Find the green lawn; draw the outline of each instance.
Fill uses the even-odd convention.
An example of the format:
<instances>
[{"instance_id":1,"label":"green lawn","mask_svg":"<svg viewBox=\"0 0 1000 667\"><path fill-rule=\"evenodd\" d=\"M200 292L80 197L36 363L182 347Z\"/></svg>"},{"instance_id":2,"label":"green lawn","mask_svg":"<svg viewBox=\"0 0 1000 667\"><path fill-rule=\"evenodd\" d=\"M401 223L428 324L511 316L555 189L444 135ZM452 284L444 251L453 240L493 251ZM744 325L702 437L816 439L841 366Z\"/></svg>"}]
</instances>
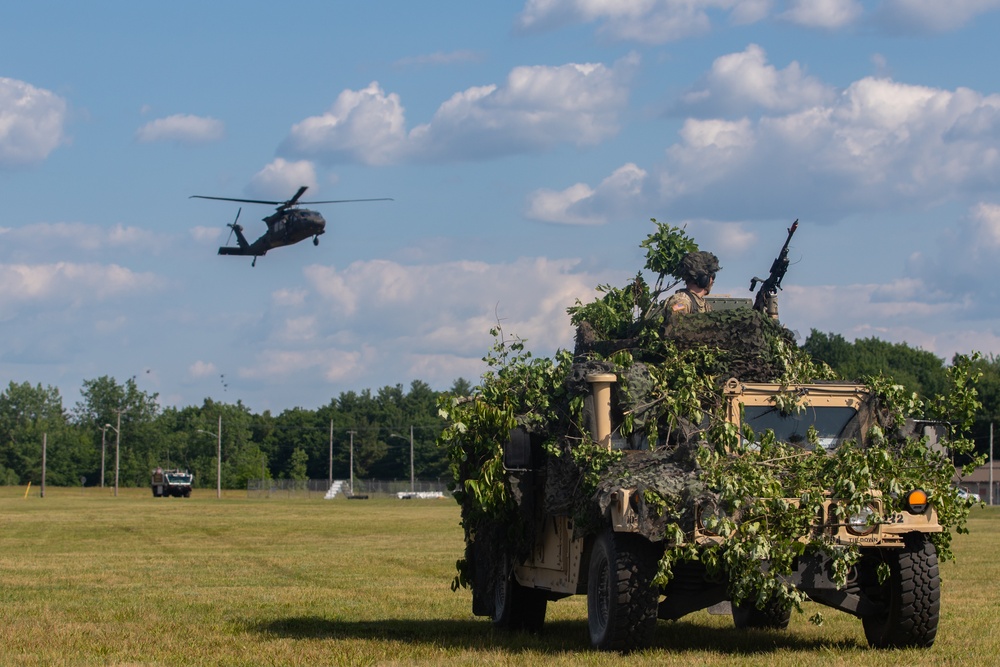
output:
<instances>
[{"instance_id":1,"label":"green lawn","mask_svg":"<svg viewBox=\"0 0 1000 667\"><path fill-rule=\"evenodd\" d=\"M585 599L579 596L550 604L545 633L539 637L494 631L487 619L472 617L469 591L450 591L455 562L464 551L457 507L451 500L305 500L250 499L236 492L217 500L214 490L196 490L192 499L153 499L148 490L123 490L118 498L97 489L47 489L46 498L12 487L0 488L0 665L415 665L627 664L632 665L986 665L1000 661L1000 633L996 619L1000 594L1000 509L974 509L968 534L955 537L956 560L943 565L942 617L936 645L928 651L875 651L867 648L858 619L810 604L805 614L794 614L789 632L736 632L729 618L700 612L675 623L659 622L654 648L628 657L591 652L588 642ZM818 610L826 617L821 627L806 620Z\"/></svg>"}]
</instances>

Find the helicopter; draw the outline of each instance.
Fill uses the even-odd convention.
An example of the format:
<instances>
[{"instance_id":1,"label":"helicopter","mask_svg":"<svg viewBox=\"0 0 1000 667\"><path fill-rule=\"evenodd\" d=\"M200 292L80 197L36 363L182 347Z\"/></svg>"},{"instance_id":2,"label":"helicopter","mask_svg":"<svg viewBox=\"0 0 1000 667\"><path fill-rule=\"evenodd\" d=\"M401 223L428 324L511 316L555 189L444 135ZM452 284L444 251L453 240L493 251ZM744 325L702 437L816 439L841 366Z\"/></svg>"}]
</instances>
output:
<instances>
[{"instance_id":1,"label":"helicopter","mask_svg":"<svg viewBox=\"0 0 1000 667\"><path fill-rule=\"evenodd\" d=\"M251 267L255 265L257 258L266 254L268 250L297 243L312 236L314 245L319 245L319 236L325 233L326 222L318 211L296 208L300 204L314 205L319 204L377 201L391 201L392 198L355 199L303 202L299 201L309 186L301 186L292 198L286 201L273 201L194 195L189 198L196 198L257 204L273 205L277 207L276 212L262 219L267 225L267 231L252 243L248 242L238 221L242 208L239 209L233 223L227 225L237 237L238 246L221 246L218 251L219 255L253 256Z\"/></svg>"}]
</instances>

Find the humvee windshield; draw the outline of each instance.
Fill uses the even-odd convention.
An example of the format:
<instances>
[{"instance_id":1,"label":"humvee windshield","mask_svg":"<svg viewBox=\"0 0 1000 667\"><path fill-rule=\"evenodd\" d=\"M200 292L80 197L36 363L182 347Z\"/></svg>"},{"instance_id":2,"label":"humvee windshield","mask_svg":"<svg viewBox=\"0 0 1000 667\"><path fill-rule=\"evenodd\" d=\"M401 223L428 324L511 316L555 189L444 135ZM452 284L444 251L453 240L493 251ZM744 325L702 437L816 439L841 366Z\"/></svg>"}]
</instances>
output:
<instances>
[{"instance_id":1,"label":"humvee windshield","mask_svg":"<svg viewBox=\"0 0 1000 667\"><path fill-rule=\"evenodd\" d=\"M812 425L818 433L817 447L824 450L832 450L846 439L858 439L860 435L856 408L841 406L808 407L801 412L784 415L773 405L763 406L745 406L744 420L759 435L769 429L773 431L778 440L808 449L814 448L807 440L808 429Z\"/></svg>"},{"instance_id":2,"label":"humvee windshield","mask_svg":"<svg viewBox=\"0 0 1000 667\"><path fill-rule=\"evenodd\" d=\"M186 484L191 482L191 476L187 474L173 474L167 473L166 478L168 483L181 484Z\"/></svg>"}]
</instances>

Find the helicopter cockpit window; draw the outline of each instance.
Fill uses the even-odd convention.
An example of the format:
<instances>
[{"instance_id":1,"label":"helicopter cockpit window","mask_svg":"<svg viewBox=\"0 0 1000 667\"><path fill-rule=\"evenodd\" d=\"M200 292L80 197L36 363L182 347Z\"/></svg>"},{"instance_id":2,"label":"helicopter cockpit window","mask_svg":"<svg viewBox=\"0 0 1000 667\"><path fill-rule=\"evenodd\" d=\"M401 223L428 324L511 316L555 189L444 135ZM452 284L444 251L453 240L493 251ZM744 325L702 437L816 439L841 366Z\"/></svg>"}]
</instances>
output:
<instances>
[{"instance_id":1,"label":"helicopter cockpit window","mask_svg":"<svg viewBox=\"0 0 1000 667\"><path fill-rule=\"evenodd\" d=\"M745 421L757 434L762 434L769 429L773 431L778 440L804 448L813 449L807 440L808 428L813 425L818 434L817 446L824 450L833 450L846 439L857 439L861 436L857 410L847 406L815 407L810 406L800 413L784 415L774 406L745 406Z\"/></svg>"}]
</instances>

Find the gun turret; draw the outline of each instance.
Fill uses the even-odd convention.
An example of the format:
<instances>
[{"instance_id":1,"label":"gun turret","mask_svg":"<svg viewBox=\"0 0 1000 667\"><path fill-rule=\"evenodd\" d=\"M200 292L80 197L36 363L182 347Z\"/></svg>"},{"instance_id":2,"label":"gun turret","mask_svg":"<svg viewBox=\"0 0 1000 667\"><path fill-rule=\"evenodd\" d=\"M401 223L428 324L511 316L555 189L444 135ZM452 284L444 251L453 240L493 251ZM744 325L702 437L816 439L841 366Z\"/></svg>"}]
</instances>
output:
<instances>
[{"instance_id":1,"label":"gun turret","mask_svg":"<svg viewBox=\"0 0 1000 667\"><path fill-rule=\"evenodd\" d=\"M754 276L751 281L750 291L754 291L759 282L761 287L755 296L754 309L768 314L771 318L776 320L778 316L777 310L776 295L781 288L781 283L789 265L788 254L789 243L798 226L798 219L796 219L788 230L788 235L777 257L772 263L768 277L764 279Z\"/></svg>"}]
</instances>

